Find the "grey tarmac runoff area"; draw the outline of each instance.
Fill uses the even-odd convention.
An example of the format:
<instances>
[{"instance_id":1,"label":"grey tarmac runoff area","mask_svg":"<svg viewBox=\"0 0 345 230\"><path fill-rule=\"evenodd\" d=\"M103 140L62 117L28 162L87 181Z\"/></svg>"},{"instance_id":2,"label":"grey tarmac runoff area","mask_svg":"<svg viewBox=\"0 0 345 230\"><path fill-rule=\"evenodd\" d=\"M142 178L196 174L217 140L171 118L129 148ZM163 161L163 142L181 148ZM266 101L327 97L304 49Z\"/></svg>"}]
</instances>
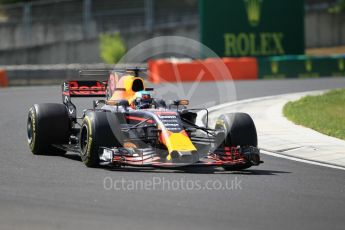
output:
<instances>
[{"instance_id":1,"label":"grey tarmac runoff area","mask_svg":"<svg viewBox=\"0 0 345 230\"><path fill-rule=\"evenodd\" d=\"M139 169L127 168L123 170L111 170L104 168L91 169L84 166L76 155L68 153L65 157L49 156L35 156L30 153L26 139L26 121L28 108L34 103L51 102L61 102L60 86L50 86L48 87L19 87L0 89L0 229L123 229L258 229L345 229L345 171L334 169L263 155L264 164L241 172L214 171L209 169L202 169L190 171ZM236 82L237 99L243 99L287 93L345 87L345 78L328 78L323 79L242 81ZM217 99L218 95L216 90L208 90L213 83L208 82L199 84L193 96L192 106L200 104L207 98L212 98L218 103L227 101ZM162 182L154 188L146 189L127 189L111 186L121 180L127 182L149 181ZM186 181L196 183L201 187L196 186L192 189L169 187L166 184L173 181ZM203 187L211 181L223 185L233 185L225 189ZM84 99L80 104L84 108L92 105L91 100L87 104ZM187 90L194 85L190 83L182 86ZM162 86L156 85L158 93ZM229 81L222 84L231 84Z\"/></svg>"}]
</instances>

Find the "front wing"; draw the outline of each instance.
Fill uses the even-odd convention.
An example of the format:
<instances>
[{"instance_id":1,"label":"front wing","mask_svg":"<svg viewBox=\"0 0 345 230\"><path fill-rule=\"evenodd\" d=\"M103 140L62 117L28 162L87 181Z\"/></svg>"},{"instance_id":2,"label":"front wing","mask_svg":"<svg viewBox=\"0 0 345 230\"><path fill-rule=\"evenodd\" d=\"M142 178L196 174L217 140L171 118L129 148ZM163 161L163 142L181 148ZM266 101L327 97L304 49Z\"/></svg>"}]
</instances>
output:
<instances>
[{"instance_id":1,"label":"front wing","mask_svg":"<svg viewBox=\"0 0 345 230\"><path fill-rule=\"evenodd\" d=\"M250 164L253 165L258 165L264 162L260 160L260 150L255 147L246 147L245 149L237 147L232 148L227 148L210 153L205 156L199 158L197 162L190 163L172 162L166 162L162 161L161 157L157 155L153 149L149 148L145 149L137 150L126 148L116 148L112 149L108 148L102 148L103 150L100 156L100 161L102 165L107 165L119 167L123 166L144 167L169 168L173 168L191 166L195 167L214 166L237 166Z\"/></svg>"}]
</instances>

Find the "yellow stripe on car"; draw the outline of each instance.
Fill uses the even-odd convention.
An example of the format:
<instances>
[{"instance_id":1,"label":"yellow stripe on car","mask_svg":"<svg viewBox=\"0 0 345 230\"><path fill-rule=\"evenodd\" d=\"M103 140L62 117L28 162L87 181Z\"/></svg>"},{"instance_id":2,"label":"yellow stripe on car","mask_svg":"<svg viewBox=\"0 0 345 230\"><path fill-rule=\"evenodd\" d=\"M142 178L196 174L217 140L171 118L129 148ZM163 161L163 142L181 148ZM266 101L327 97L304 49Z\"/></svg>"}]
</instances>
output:
<instances>
[{"instance_id":1,"label":"yellow stripe on car","mask_svg":"<svg viewBox=\"0 0 345 230\"><path fill-rule=\"evenodd\" d=\"M196 151L196 149L195 147L189 138L189 137L181 133L171 133L170 135L166 135L169 137L166 137L165 142L167 148L169 153L173 152L174 151Z\"/></svg>"}]
</instances>

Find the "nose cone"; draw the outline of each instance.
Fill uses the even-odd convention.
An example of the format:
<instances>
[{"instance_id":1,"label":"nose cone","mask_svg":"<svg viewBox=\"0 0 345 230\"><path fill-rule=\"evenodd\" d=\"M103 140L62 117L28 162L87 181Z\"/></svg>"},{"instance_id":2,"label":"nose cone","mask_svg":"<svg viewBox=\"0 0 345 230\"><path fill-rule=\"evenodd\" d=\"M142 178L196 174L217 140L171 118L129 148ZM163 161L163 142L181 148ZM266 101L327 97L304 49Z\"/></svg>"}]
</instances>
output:
<instances>
[{"instance_id":1,"label":"nose cone","mask_svg":"<svg viewBox=\"0 0 345 230\"><path fill-rule=\"evenodd\" d=\"M170 154L171 156L171 161L174 163L187 163L191 164L195 163L199 161L199 156L197 152L195 151L174 151Z\"/></svg>"}]
</instances>

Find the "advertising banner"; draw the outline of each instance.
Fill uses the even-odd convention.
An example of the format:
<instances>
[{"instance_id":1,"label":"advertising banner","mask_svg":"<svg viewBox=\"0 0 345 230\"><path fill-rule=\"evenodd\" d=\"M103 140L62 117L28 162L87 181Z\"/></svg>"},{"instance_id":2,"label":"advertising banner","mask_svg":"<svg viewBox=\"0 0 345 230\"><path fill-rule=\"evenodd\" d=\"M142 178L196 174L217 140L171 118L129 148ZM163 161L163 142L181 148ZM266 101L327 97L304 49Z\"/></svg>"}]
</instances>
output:
<instances>
[{"instance_id":1,"label":"advertising banner","mask_svg":"<svg viewBox=\"0 0 345 230\"><path fill-rule=\"evenodd\" d=\"M200 38L202 43L210 48L220 56L268 56L277 55L304 54L304 0L242 0L200 0Z\"/></svg>"}]
</instances>

